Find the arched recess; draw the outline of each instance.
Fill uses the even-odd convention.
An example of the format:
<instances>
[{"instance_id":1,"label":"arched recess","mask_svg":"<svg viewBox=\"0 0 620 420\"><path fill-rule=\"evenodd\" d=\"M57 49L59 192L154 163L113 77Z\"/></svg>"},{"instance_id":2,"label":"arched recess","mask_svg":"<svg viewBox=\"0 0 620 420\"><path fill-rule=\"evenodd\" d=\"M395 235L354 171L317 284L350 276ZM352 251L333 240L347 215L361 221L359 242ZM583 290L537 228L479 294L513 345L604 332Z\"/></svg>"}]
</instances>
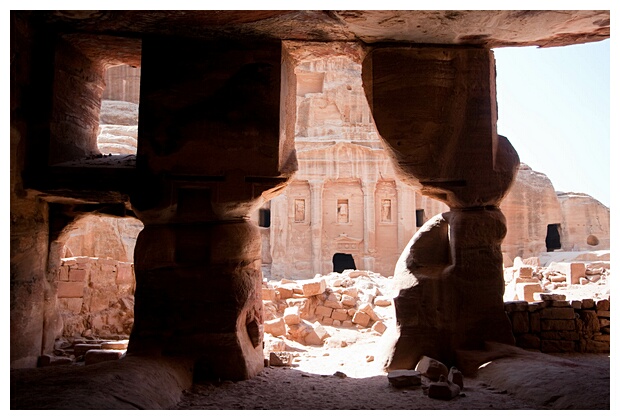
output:
<instances>
[{"instance_id":1,"label":"arched recess","mask_svg":"<svg viewBox=\"0 0 620 420\"><path fill-rule=\"evenodd\" d=\"M54 282L53 286L56 291L56 314L48 322L49 326L56 321L56 328L50 328L47 334L54 334L53 340L73 341L80 338L113 340L128 339L133 325L135 278L133 268L133 255L136 239L144 224L134 217L120 217L98 212L80 213L75 211L75 207L50 203L50 252L48 262L49 277Z\"/></svg>"}]
</instances>

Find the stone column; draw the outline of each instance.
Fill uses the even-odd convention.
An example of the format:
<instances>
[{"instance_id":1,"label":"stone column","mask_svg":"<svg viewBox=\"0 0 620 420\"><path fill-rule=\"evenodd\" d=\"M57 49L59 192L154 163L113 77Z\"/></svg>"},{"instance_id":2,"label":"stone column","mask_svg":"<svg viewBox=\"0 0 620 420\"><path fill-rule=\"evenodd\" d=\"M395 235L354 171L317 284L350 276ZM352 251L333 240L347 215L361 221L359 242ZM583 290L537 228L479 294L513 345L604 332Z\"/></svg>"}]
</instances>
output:
<instances>
[{"instance_id":1,"label":"stone column","mask_svg":"<svg viewBox=\"0 0 620 420\"><path fill-rule=\"evenodd\" d=\"M518 155L507 140L496 133L495 69L491 50L455 47L449 49L408 47L378 48L369 52L364 60L362 74L364 86L378 131L392 149L397 169L404 181L421 187L421 193L447 203L451 210L431 219L415 234L404 250L396 266L394 280L400 290L395 302L398 331L386 369L413 369L422 355L436 358L448 365L457 365L458 350L483 349L485 341L514 344L510 323L503 309L503 286L501 242L506 233L505 220L498 206L512 184L519 164Z\"/></svg>"},{"instance_id":2,"label":"stone column","mask_svg":"<svg viewBox=\"0 0 620 420\"><path fill-rule=\"evenodd\" d=\"M362 180L362 186L364 209L364 235L363 239L364 243L364 248L363 265L365 270L374 271L376 237L375 232L376 227L375 214L375 198L376 182Z\"/></svg>"},{"instance_id":3,"label":"stone column","mask_svg":"<svg viewBox=\"0 0 620 420\"><path fill-rule=\"evenodd\" d=\"M312 266L315 274L320 273L321 275L323 270L322 263L322 243L323 223L322 219L323 203L322 196L324 184L322 180L315 180L309 180L311 208L311 221L312 253Z\"/></svg>"},{"instance_id":4,"label":"stone column","mask_svg":"<svg viewBox=\"0 0 620 420\"><path fill-rule=\"evenodd\" d=\"M398 249L402 249L406 244L406 239L404 223L405 223L404 216L405 211L411 211L415 212L415 204L413 209L409 208L405 210L405 193L406 189L398 182L396 183L397 197L397 243Z\"/></svg>"},{"instance_id":5,"label":"stone column","mask_svg":"<svg viewBox=\"0 0 620 420\"><path fill-rule=\"evenodd\" d=\"M296 166L294 155L284 156L293 140L291 111L282 110L280 104L294 100L294 76L279 43L245 44L223 42L211 43L182 40L145 39L143 43L141 93L137 163L138 186L131 197L132 207L145 226L136 243L134 263L136 277L135 320L127 354L144 354L185 359L194 364L194 380L217 379L241 380L254 376L263 368L261 274L261 240L259 229L248 219L251 213L282 190Z\"/></svg>"}]
</instances>

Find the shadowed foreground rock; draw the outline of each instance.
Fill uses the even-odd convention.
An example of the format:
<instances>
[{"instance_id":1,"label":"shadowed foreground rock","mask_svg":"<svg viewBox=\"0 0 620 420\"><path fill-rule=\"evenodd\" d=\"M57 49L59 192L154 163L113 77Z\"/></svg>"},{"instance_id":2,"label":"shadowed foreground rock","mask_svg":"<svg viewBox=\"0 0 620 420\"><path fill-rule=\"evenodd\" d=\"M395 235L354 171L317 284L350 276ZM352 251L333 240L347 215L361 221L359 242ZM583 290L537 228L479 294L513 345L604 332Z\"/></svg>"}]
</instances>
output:
<instances>
[{"instance_id":1,"label":"shadowed foreground rock","mask_svg":"<svg viewBox=\"0 0 620 420\"><path fill-rule=\"evenodd\" d=\"M480 348L485 340L514 344L509 322L503 310L503 282L501 242L506 233L505 219L498 207L512 183L519 164L518 155L506 139L497 135L495 128L496 116L494 62L492 52L462 48L443 50L432 48L384 48L371 51L364 61L362 74L366 93L380 134L391 148L402 177L412 183L421 185L421 193L447 203L451 210L428 221L414 236L403 252L396 266L394 278L401 292L395 299L396 315L401 334L394 345L393 357L387 363L387 370L413 368L424 354L449 366L455 365L455 350Z\"/></svg>"}]
</instances>

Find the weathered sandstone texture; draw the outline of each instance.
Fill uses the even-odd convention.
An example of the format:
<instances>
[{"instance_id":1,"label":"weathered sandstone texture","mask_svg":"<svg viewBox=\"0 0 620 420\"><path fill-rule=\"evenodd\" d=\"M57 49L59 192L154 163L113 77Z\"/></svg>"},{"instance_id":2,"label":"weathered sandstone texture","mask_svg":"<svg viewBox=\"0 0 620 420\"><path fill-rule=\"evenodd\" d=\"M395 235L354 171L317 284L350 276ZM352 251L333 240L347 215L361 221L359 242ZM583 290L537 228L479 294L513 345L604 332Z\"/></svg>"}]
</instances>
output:
<instances>
[{"instance_id":1,"label":"weathered sandstone texture","mask_svg":"<svg viewBox=\"0 0 620 420\"><path fill-rule=\"evenodd\" d=\"M435 69L416 86L437 83L428 98L406 84L415 73L408 71L416 60L393 63L388 57L372 59L374 70L364 79L377 81L371 100L374 121L404 109L426 140L415 143L380 132L394 149L399 142L437 153L445 143L452 159L437 155L434 160L456 169L445 179L436 179L431 167L416 175L434 197L443 198L455 214L479 206L492 207L473 211L490 213L484 223L497 223L495 210L510 180L505 143L494 135L494 108L489 48L522 45L567 45L609 38L609 11L375 11L329 11L24 11L11 11L11 78L10 197L11 247L10 272L11 368L35 367L40 355L52 351L59 324L56 273L63 255L58 236L76 218L88 213L137 216L145 225L135 247L136 294L135 321L126 358L83 367L63 376L65 366L50 367L57 376L58 392L34 392L27 380L10 390L16 407L77 408L165 408L174 405L183 389L204 378L245 379L263 369L260 234L248 220L252 212L282 191L298 167L295 154L296 88L293 60L282 46L283 41L365 41L379 47L385 42L422 42L435 45L441 56ZM141 68L139 142L133 165L107 165L117 159L91 158L100 154L97 143L105 70L120 63ZM474 237L472 249L459 236L477 227L461 214L445 218L453 232L449 239L452 260L445 275L470 280L477 260L493 269L483 273L484 291L495 290L495 275L498 228L490 239ZM476 337L481 330L494 330L481 320L469 336ZM466 167L454 154L483 165ZM455 67L460 82L451 86L450 77ZM480 314L479 308L464 306L462 312ZM346 221L346 203L340 203L340 217ZM502 319L493 309L483 319ZM410 44L405 49L415 53L423 44ZM456 56L466 60L441 67ZM410 132L406 118L396 123ZM406 158L398 167L417 163ZM465 105L459 92L469 92ZM424 105L413 112L412 103ZM440 141L432 136L442 130ZM442 166L437 173L447 175Z\"/></svg>"},{"instance_id":2,"label":"weathered sandstone texture","mask_svg":"<svg viewBox=\"0 0 620 420\"><path fill-rule=\"evenodd\" d=\"M145 226L136 242L134 266L136 275L135 319L127 354L155 353L171 357L182 356L195 361L194 377L198 380L217 378L247 379L256 375L263 367L263 315L261 295L261 237L258 229L249 220L249 214L281 190L296 169L293 141L294 108L287 107L294 99L294 74L280 42L253 43L158 40L143 40L139 132L136 172L145 188L135 190L131 197L132 209ZM240 158L231 160L231 153Z\"/></svg>"},{"instance_id":3,"label":"weathered sandstone texture","mask_svg":"<svg viewBox=\"0 0 620 420\"><path fill-rule=\"evenodd\" d=\"M562 249L566 251L605 250L610 250L610 209L588 194L567 192L568 193L559 192L557 196L562 210Z\"/></svg>"},{"instance_id":4,"label":"weathered sandstone texture","mask_svg":"<svg viewBox=\"0 0 620 420\"><path fill-rule=\"evenodd\" d=\"M516 257L526 258L535 257L548 250L548 226L554 226L559 236L558 242L553 248L559 251L587 251L609 249L610 243L610 209L586 194L556 192L551 181L545 174L533 170L528 165L521 163L514 184L502 202L500 208L506 217L507 233L502 245L505 266L509 267Z\"/></svg>"},{"instance_id":5,"label":"weathered sandstone texture","mask_svg":"<svg viewBox=\"0 0 620 420\"><path fill-rule=\"evenodd\" d=\"M497 135L495 128L496 114L494 72L494 60L491 51L454 48L450 50L431 48L378 48L370 51L363 62L362 73L364 87L379 133L389 146L402 179L421 187L421 193L447 203L451 210L431 219L415 234L403 252L396 266L394 278L400 289L395 304L399 334L394 345L393 357L386 366L388 370L413 368L424 355L455 366L456 351L479 348L487 341L514 344L514 339L503 306L503 288L501 243L506 233L505 219L498 206L510 187L519 165L519 158L507 139Z\"/></svg>"},{"instance_id":6,"label":"weathered sandstone texture","mask_svg":"<svg viewBox=\"0 0 620 420\"><path fill-rule=\"evenodd\" d=\"M136 154L137 148L138 120L138 104L124 101L118 99L102 100L100 116L99 133L97 139L97 144L100 151L103 155L112 154ZM130 86L139 86L139 76L132 80ZM105 94L109 87L117 86L112 79L111 86L107 84ZM119 66L122 67L130 67L128 66Z\"/></svg>"}]
</instances>

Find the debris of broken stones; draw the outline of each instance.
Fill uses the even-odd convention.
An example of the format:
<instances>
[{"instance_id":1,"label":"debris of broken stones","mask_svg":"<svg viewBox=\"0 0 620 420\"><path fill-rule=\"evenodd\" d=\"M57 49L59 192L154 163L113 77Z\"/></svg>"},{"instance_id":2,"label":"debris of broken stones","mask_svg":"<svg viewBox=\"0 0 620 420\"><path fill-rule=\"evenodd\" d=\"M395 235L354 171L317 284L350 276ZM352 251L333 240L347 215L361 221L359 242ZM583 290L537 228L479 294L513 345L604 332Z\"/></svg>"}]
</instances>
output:
<instances>
[{"instance_id":1,"label":"debris of broken stones","mask_svg":"<svg viewBox=\"0 0 620 420\"><path fill-rule=\"evenodd\" d=\"M422 356L422 357L414 369L419 372L424 376L433 381L437 381L441 376L448 377L449 372L447 367L442 363L432 358L426 356Z\"/></svg>"},{"instance_id":2,"label":"debris of broken stones","mask_svg":"<svg viewBox=\"0 0 620 420\"><path fill-rule=\"evenodd\" d=\"M442 375L437 382L432 382L429 386L428 390L428 394L429 398L444 400L450 400L454 398L460 394L461 390L460 386L452 382L447 379Z\"/></svg>"},{"instance_id":3,"label":"debris of broken stones","mask_svg":"<svg viewBox=\"0 0 620 420\"><path fill-rule=\"evenodd\" d=\"M54 355L45 354L39 357L38 366L41 367L77 363L94 364L110 360L117 360L123 357L126 353L128 345L128 339L112 340L107 340L91 338L62 338L57 340L54 346Z\"/></svg>"},{"instance_id":4,"label":"debris of broken stones","mask_svg":"<svg viewBox=\"0 0 620 420\"><path fill-rule=\"evenodd\" d=\"M590 262L551 262L548 267L540 267L540 260L534 259L522 260L516 257L513 267L504 268L504 276L505 286L504 301L523 300L529 302L539 300L537 293L548 293L556 291L572 291L576 287L587 286L593 284L604 287L609 284L610 272L609 262L594 261ZM610 297L604 295L600 298Z\"/></svg>"},{"instance_id":5,"label":"debris of broken stones","mask_svg":"<svg viewBox=\"0 0 620 420\"><path fill-rule=\"evenodd\" d=\"M383 295L380 288L384 286L382 276L368 271L346 270L342 273L332 273L306 280L298 280L282 279L278 281L263 281L262 295L265 316L264 329L265 334L275 337L282 337L305 345L322 346L330 335L324 326L347 328L368 329L372 333L380 335L386 331L387 325L375 310L376 306L373 302L378 301L382 310L392 304L392 299Z\"/></svg>"},{"instance_id":6,"label":"debris of broken stones","mask_svg":"<svg viewBox=\"0 0 620 420\"><path fill-rule=\"evenodd\" d=\"M293 357L291 353L287 352L270 352L269 357L269 366L291 366L293 361Z\"/></svg>"}]
</instances>

